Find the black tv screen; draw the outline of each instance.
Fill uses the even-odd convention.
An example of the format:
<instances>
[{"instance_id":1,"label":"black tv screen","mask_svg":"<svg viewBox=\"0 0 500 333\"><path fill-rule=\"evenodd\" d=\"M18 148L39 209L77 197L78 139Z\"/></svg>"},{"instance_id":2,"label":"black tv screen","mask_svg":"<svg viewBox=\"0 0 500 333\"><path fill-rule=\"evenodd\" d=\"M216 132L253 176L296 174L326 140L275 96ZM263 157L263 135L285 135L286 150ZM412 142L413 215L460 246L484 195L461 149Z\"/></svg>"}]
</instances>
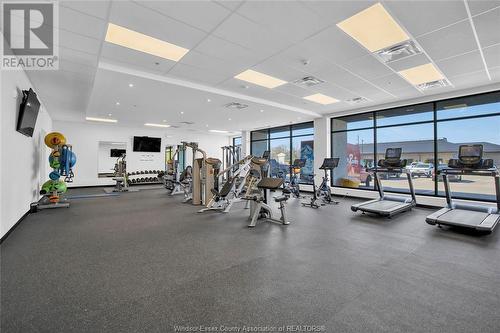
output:
<instances>
[{"instance_id":1,"label":"black tv screen","mask_svg":"<svg viewBox=\"0 0 500 333\"><path fill-rule=\"evenodd\" d=\"M35 92L31 88L27 91L23 91L23 98L20 107L18 121L16 130L26 136L31 137L33 136L33 134L37 118L40 106L40 103Z\"/></svg>"},{"instance_id":2,"label":"black tv screen","mask_svg":"<svg viewBox=\"0 0 500 333\"><path fill-rule=\"evenodd\" d=\"M161 138L146 137L142 137L134 136L133 147L133 151L142 152L160 152L161 150Z\"/></svg>"},{"instance_id":3,"label":"black tv screen","mask_svg":"<svg viewBox=\"0 0 500 333\"><path fill-rule=\"evenodd\" d=\"M124 154L126 154L126 149L110 149L110 157L120 157Z\"/></svg>"}]
</instances>

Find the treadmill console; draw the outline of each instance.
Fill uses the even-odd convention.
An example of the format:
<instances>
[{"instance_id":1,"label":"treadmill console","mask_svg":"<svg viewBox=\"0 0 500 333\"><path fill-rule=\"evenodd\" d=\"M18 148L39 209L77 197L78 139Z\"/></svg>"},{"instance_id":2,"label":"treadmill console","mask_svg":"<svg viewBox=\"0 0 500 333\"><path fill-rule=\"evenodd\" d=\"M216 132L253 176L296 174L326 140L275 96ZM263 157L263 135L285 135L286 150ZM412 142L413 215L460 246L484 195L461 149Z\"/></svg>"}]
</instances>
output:
<instances>
[{"instance_id":1,"label":"treadmill console","mask_svg":"<svg viewBox=\"0 0 500 333\"><path fill-rule=\"evenodd\" d=\"M378 166L382 167L391 168L402 168L406 166L406 160L401 160L402 150L402 148L387 148L386 151L385 155L385 159L382 159L378 161Z\"/></svg>"},{"instance_id":2,"label":"treadmill console","mask_svg":"<svg viewBox=\"0 0 500 333\"><path fill-rule=\"evenodd\" d=\"M339 162L339 158L325 158L322 164L319 169L330 170L331 170L337 167Z\"/></svg>"},{"instance_id":3,"label":"treadmill console","mask_svg":"<svg viewBox=\"0 0 500 333\"><path fill-rule=\"evenodd\" d=\"M493 167L493 159L482 159L483 153L483 145L477 145L460 145L458 155L458 159L450 159L448 165L450 168L461 169L489 169Z\"/></svg>"},{"instance_id":4,"label":"treadmill console","mask_svg":"<svg viewBox=\"0 0 500 333\"><path fill-rule=\"evenodd\" d=\"M292 165L291 166L291 167L296 168L301 168L305 166L306 162L306 160L304 159L295 159Z\"/></svg>"}]
</instances>

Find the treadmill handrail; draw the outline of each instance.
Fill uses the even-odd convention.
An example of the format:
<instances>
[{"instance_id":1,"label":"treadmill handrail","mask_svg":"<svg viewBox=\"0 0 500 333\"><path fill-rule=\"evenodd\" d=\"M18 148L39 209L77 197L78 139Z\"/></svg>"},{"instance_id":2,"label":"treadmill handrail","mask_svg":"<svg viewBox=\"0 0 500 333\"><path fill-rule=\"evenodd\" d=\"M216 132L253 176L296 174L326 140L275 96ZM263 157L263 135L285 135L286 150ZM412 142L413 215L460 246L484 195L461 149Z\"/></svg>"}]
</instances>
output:
<instances>
[{"instance_id":1,"label":"treadmill handrail","mask_svg":"<svg viewBox=\"0 0 500 333\"><path fill-rule=\"evenodd\" d=\"M378 167L373 167L371 168L366 168L366 171L369 172L389 173L391 172L408 173L409 171L405 168L398 167L396 168L390 168L384 167L386 168Z\"/></svg>"},{"instance_id":2,"label":"treadmill handrail","mask_svg":"<svg viewBox=\"0 0 500 333\"><path fill-rule=\"evenodd\" d=\"M441 175L445 174L450 175L469 175L488 176L492 176L494 177L500 174L498 169L495 167L496 168L484 169L470 169L472 168L464 169L458 169L446 167L440 170L437 170L437 175Z\"/></svg>"}]
</instances>

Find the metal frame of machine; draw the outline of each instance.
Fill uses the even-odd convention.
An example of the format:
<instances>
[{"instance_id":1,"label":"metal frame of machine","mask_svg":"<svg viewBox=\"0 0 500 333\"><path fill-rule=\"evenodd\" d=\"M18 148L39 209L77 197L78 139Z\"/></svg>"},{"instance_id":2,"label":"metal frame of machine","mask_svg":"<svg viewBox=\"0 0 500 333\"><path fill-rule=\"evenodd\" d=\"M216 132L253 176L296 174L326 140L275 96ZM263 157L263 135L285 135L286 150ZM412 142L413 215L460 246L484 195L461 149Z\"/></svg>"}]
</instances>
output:
<instances>
[{"instance_id":1,"label":"metal frame of machine","mask_svg":"<svg viewBox=\"0 0 500 333\"><path fill-rule=\"evenodd\" d=\"M433 213L426 218L426 222L431 225L445 225L463 227L485 232L492 232L500 221L500 174L497 168L493 164L493 160L482 160L482 145L461 145L459 148L459 154L458 159L451 159L448 164L448 168L438 170L438 175L442 175L446 198L446 206L438 211ZM493 177L495 183L496 207L489 205L472 204L459 203L453 202L448 177L450 175L464 175L487 176Z\"/></svg>"},{"instance_id":2,"label":"metal frame of machine","mask_svg":"<svg viewBox=\"0 0 500 333\"><path fill-rule=\"evenodd\" d=\"M373 172L375 181L379 194L379 198L365 202L357 204L351 206L351 210L355 212L359 210L365 213L372 213L387 217L391 217L399 213L410 210L416 206L416 197L412 179L410 172L405 169L407 160L401 160L402 148L387 148L385 155L385 159L379 160L378 167L366 169L370 172ZM409 182L410 197L399 195L385 195L383 187L378 173L405 173Z\"/></svg>"}]
</instances>

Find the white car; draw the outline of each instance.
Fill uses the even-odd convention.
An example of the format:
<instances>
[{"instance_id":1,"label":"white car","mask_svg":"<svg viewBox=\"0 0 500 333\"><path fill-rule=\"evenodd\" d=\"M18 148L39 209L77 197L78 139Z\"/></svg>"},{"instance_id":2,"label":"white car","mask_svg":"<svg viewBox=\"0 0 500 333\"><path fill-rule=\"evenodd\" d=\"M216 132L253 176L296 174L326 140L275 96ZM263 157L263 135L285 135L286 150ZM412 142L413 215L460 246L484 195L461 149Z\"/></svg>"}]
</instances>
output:
<instances>
[{"instance_id":1,"label":"white car","mask_svg":"<svg viewBox=\"0 0 500 333\"><path fill-rule=\"evenodd\" d=\"M429 178L432 176L433 172L433 164L429 163L416 162L412 162L408 168L408 170L412 176L422 177L423 176Z\"/></svg>"}]
</instances>

